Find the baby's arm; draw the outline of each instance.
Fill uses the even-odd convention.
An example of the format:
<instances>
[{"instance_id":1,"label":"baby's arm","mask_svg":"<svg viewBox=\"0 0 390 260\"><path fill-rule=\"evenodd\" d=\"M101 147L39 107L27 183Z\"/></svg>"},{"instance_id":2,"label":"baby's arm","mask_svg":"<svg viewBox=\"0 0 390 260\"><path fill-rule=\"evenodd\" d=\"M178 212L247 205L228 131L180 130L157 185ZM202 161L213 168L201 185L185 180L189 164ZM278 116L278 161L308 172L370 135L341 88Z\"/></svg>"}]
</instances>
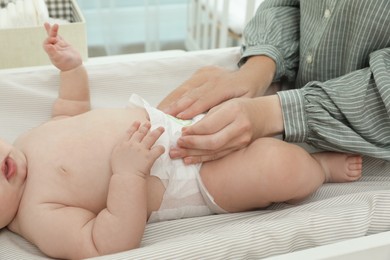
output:
<instances>
[{"instance_id":1,"label":"baby's arm","mask_svg":"<svg viewBox=\"0 0 390 260\"><path fill-rule=\"evenodd\" d=\"M47 203L40 205L41 212L37 214L31 214L29 221L28 231L23 234L46 254L55 258L78 259L113 253L133 249L139 247L147 221L147 198L146 179L154 162L164 151L163 146L153 146L163 132L162 127L150 132L150 123L140 126L140 122L136 122L129 131L127 138L116 146L113 150L111 158L111 164L113 173L109 186L106 208L97 214L85 209L52 203Z\"/></svg>"},{"instance_id":2,"label":"baby's arm","mask_svg":"<svg viewBox=\"0 0 390 260\"><path fill-rule=\"evenodd\" d=\"M52 117L57 118L60 116L72 116L86 112L90 110L90 103L88 77L85 68L84 68L80 54L58 34L59 26L56 24L51 26L46 22L45 27L48 36L44 42L43 46L53 65L57 67L61 71L60 76L60 88L58 97L53 106Z\"/></svg>"},{"instance_id":3,"label":"baby's arm","mask_svg":"<svg viewBox=\"0 0 390 260\"><path fill-rule=\"evenodd\" d=\"M107 208L99 214L95 222L94 229L94 242L99 251L104 254L137 248L140 244L144 231L147 220L147 192L146 179L149 177L152 166L159 156L165 152L163 146L153 146L164 130L162 127L156 129L150 132L150 123L148 122L141 126L139 122L135 122L129 131L129 137L114 148L111 157L111 165L113 173L110 182L107 201ZM107 241L106 237L111 237L111 241Z\"/></svg>"}]
</instances>

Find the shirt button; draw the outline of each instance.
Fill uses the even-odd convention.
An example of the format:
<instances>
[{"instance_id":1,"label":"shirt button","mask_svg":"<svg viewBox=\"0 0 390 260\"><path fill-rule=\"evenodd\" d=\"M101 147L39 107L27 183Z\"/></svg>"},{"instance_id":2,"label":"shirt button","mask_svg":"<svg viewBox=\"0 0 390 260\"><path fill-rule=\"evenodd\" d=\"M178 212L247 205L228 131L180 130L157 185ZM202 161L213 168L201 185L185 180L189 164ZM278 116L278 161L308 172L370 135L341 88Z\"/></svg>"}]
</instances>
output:
<instances>
[{"instance_id":1,"label":"shirt button","mask_svg":"<svg viewBox=\"0 0 390 260\"><path fill-rule=\"evenodd\" d=\"M306 58L306 62L309 64L311 64L313 62L313 58L312 55L308 55Z\"/></svg>"},{"instance_id":2,"label":"shirt button","mask_svg":"<svg viewBox=\"0 0 390 260\"><path fill-rule=\"evenodd\" d=\"M324 13L324 17L327 18L329 18L331 14L330 10L328 9L326 9Z\"/></svg>"}]
</instances>

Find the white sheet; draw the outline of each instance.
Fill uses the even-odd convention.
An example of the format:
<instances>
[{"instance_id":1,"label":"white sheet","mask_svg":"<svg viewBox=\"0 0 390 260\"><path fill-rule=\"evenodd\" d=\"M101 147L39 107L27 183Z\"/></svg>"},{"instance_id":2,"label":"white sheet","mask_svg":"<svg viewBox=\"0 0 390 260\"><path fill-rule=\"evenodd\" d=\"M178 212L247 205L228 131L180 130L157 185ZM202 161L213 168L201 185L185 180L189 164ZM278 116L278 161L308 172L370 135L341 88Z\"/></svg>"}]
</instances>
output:
<instances>
[{"instance_id":1,"label":"white sheet","mask_svg":"<svg viewBox=\"0 0 390 260\"><path fill-rule=\"evenodd\" d=\"M273 205L266 210L261 210L244 213L218 215L148 224L142 242L142 248L101 258L106 259L257 259L378 233L390 230L390 163L366 158L364 162L363 178L358 182L343 184L325 184L312 196L299 205L293 206L282 203ZM143 59L127 57L123 59L100 59L97 65L92 59L87 65L90 77L93 107L125 106L131 92L137 93L153 104L157 104L169 91L179 85L201 66L213 64L235 69L239 54L238 48L185 53L175 53L165 56L147 56ZM0 71L0 136L10 141L27 129L46 121L50 114L50 109L58 89L58 71L52 67ZM0 233L0 259L47 259L36 248L17 235L3 229Z\"/></svg>"}]
</instances>

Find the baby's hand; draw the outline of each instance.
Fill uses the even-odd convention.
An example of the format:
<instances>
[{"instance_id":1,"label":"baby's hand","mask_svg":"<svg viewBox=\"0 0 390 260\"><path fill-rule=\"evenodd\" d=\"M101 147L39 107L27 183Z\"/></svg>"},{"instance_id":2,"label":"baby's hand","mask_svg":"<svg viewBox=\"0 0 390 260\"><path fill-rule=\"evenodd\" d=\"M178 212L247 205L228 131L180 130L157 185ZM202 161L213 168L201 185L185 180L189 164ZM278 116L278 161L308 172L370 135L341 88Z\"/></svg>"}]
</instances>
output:
<instances>
[{"instance_id":1,"label":"baby's hand","mask_svg":"<svg viewBox=\"0 0 390 260\"><path fill-rule=\"evenodd\" d=\"M62 71L66 71L71 70L76 68L82 64L82 60L80 54L58 34L59 25L55 23L52 27L49 23L45 23L45 28L48 36L44 42L43 47L46 52L51 60L52 64Z\"/></svg>"},{"instance_id":2,"label":"baby's hand","mask_svg":"<svg viewBox=\"0 0 390 260\"><path fill-rule=\"evenodd\" d=\"M165 130L161 127L160 127L152 131L149 130L151 126L149 122L144 124L141 126L140 122L135 122L128 131L128 135L126 139L118 143L114 148L111 157L111 166L114 174L128 174L130 173L138 175L144 178L149 176L153 163L164 153L164 147L160 145L156 146L153 146Z\"/></svg>"}]
</instances>

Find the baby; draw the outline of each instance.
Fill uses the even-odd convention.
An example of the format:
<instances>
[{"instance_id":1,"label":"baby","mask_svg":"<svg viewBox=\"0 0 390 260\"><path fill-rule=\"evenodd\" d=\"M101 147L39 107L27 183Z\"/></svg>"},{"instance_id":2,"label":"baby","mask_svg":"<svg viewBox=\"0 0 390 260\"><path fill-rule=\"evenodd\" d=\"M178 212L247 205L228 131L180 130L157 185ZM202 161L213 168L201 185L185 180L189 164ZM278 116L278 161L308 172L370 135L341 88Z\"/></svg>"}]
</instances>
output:
<instances>
[{"instance_id":1,"label":"baby","mask_svg":"<svg viewBox=\"0 0 390 260\"><path fill-rule=\"evenodd\" d=\"M55 258L78 259L113 253L139 247L147 223L151 222L221 213L247 211L266 207L275 202L293 202L303 199L313 193L325 182L344 182L357 180L361 176L362 160L361 156L338 153L318 153L310 155L300 147L272 138L258 139L245 148L220 159L198 165L186 165L180 160L169 159L168 151L180 134L182 126L192 122L177 120L150 106L138 96L132 96L126 108L90 110L88 77L79 54L58 35L58 25L44 24L48 35L43 46L52 62L60 71L59 96L53 104L52 119L17 138L12 146L0 140L0 227L7 227L36 245L47 255Z\"/></svg>"}]
</instances>

